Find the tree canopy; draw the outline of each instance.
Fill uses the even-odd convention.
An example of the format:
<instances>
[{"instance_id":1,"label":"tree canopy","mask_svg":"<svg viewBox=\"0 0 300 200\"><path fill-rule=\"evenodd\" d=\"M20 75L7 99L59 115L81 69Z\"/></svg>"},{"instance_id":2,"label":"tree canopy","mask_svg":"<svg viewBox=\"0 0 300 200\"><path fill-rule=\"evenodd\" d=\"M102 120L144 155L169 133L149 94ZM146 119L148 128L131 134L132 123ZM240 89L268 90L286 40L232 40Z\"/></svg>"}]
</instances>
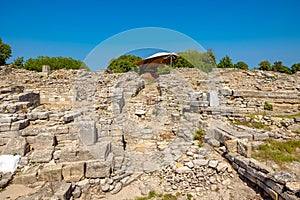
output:
<instances>
[{"instance_id":1,"label":"tree canopy","mask_svg":"<svg viewBox=\"0 0 300 200\"><path fill-rule=\"evenodd\" d=\"M115 59L112 59L109 64L108 69L109 69L116 73L122 73L127 72L134 68L136 66L132 63L142 60L142 58L137 56L131 55L123 55Z\"/></svg>"},{"instance_id":2,"label":"tree canopy","mask_svg":"<svg viewBox=\"0 0 300 200\"><path fill-rule=\"evenodd\" d=\"M291 74L291 72L290 68L289 68L285 66L283 66L281 61L276 61L272 66L272 71L277 72L285 73L287 74Z\"/></svg>"},{"instance_id":3,"label":"tree canopy","mask_svg":"<svg viewBox=\"0 0 300 200\"><path fill-rule=\"evenodd\" d=\"M248 70L248 66L245 62L241 61L237 62L235 65L234 63L234 68L246 70Z\"/></svg>"},{"instance_id":4,"label":"tree canopy","mask_svg":"<svg viewBox=\"0 0 300 200\"><path fill-rule=\"evenodd\" d=\"M49 65L51 70L66 69L85 69L89 70L88 66L83 63L82 61L73 59L74 58L57 57L39 56L36 58L30 58L27 60L22 68L24 68L28 70L41 71L42 71L42 66L45 65Z\"/></svg>"},{"instance_id":5,"label":"tree canopy","mask_svg":"<svg viewBox=\"0 0 300 200\"><path fill-rule=\"evenodd\" d=\"M233 68L234 66L231 58L227 55L221 59L217 66L219 67L217 68Z\"/></svg>"},{"instance_id":6,"label":"tree canopy","mask_svg":"<svg viewBox=\"0 0 300 200\"><path fill-rule=\"evenodd\" d=\"M291 71L293 74L297 72L298 71L300 71L300 63L295 63L297 64L293 64L291 68Z\"/></svg>"},{"instance_id":7,"label":"tree canopy","mask_svg":"<svg viewBox=\"0 0 300 200\"><path fill-rule=\"evenodd\" d=\"M271 65L269 61L265 60L266 61L261 61L259 64L259 68L260 70L271 71Z\"/></svg>"},{"instance_id":8,"label":"tree canopy","mask_svg":"<svg viewBox=\"0 0 300 200\"><path fill-rule=\"evenodd\" d=\"M6 64L6 60L10 58L12 53L12 51L10 45L3 43L1 37L0 40L0 65L4 65Z\"/></svg>"}]
</instances>

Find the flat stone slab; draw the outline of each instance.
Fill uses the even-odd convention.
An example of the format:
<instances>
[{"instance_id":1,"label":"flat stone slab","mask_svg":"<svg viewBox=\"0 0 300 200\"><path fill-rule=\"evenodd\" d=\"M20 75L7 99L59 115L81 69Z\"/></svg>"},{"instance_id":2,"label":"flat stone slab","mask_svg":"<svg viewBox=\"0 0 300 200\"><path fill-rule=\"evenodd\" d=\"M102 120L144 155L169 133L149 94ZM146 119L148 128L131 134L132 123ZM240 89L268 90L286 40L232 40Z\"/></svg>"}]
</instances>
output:
<instances>
[{"instance_id":1,"label":"flat stone slab","mask_svg":"<svg viewBox=\"0 0 300 200\"><path fill-rule=\"evenodd\" d=\"M91 162L87 162L86 165L86 172L85 176L88 178L104 178L109 176L110 172L110 167L103 163L98 161L95 161Z\"/></svg>"}]
</instances>

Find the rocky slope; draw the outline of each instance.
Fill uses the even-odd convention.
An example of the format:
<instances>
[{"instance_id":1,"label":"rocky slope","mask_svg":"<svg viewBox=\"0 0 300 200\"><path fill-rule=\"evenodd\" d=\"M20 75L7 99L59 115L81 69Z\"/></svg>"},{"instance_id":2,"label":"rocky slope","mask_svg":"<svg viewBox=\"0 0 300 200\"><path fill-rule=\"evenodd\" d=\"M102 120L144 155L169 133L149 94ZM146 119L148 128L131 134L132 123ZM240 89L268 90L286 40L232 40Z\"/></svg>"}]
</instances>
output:
<instances>
[{"instance_id":1,"label":"rocky slope","mask_svg":"<svg viewBox=\"0 0 300 200\"><path fill-rule=\"evenodd\" d=\"M21 184L33 188L33 192L17 199L97 199L101 198L112 199L132 199L145 194L152 190L162 194L177 194L177 199L185 199L189 193L194 199L260 199L265 195L273 199L298 199L300 194L299 163L293 162L293 171L274 171L274 166L267 166L251 157L252 148L271 138L283 140L300 139L295 130L300 130L300 118L284 119L274 116L280 114L294 114L300 112L300 89L299 74L289 75L259 71L239 71L215 69L207 74L195 69L177 69L152 81L145 80L133 72L122 74L112 74L104 70L95 72L64 70L55 71L50 74L0 67L0 148L1 154L17 154L21 156L18 168L14 174L2 173L0 184L2 188L8 185ZM268 130L260 130L230 123L236 120L261 123L272 128ZM194 133L200 129L204 130L204 146L198 146L198 141L193 141ZM264 109L264 102L272 103L274 110L270 111Z\"/></svg>"}]
</instances>

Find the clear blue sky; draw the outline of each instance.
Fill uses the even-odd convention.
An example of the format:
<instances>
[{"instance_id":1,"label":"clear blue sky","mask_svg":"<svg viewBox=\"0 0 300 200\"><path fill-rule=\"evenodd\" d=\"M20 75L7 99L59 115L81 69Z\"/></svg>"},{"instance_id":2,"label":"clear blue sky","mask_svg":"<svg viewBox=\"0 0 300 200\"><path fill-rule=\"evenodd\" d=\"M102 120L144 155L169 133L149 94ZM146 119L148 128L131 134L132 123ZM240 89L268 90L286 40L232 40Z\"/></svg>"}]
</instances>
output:
<instances>
[{"instance_id":1,"label":"clear blue sky","mask_svg":"<svg viewBox=\"0 0 300 200\"><path fill-rule=\"evenodd\" d=\"M144 27L162 27L178 31L187 35L195 40L207 49L212 48L216 55L218 60L228 54L235 61L245 61L251 67L256 67L259 62L263 60L275 61L280 60L287 66L300 62L300 0L249 0L239 1L235 0L175 1L164 0L138 1L100 1L95 0L91 1L35 0L9 0L1 2L0 36L4 42L10 44L13 50L13 59L22 56L26 58L42 55L55 56L65 56L83 60L94 47L111 36L130 29Z\"/></svg>"}]
</instances>

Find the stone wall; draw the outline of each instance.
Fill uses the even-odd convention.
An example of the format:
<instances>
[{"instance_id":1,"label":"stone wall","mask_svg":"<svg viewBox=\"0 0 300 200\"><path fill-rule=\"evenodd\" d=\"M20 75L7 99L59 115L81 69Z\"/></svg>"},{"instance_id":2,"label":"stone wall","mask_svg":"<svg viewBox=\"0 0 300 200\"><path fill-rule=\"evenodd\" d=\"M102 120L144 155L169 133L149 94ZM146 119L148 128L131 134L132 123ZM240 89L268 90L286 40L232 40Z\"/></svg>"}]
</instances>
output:
<instances>
[{"instance_id":1,"label":"stone wall","mask_svg":"<svg viewBox=\"0 0 300 200\"><path fill-rule=\"evenodd\" d=\"M240 175L244 177L250 181L255 185L260 188L266 193L274 200L284 200L289 199L291 200L300 198L300 193L299 188L300 180L298 175L292 172L288 172L284 171L276 172L259 162L254 159L244 157L237 153L229 153L231 152L223 154L231 163L233 167Z\"/></svg>"}]
</instances>

